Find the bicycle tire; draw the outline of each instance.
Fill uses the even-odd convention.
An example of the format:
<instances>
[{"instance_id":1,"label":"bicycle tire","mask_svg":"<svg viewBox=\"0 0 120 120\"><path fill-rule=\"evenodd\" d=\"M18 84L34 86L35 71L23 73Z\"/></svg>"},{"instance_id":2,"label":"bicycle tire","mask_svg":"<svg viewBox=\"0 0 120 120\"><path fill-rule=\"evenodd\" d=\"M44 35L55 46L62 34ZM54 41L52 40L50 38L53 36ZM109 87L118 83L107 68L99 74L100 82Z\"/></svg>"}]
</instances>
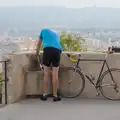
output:
<instances>
[{"instance_id":1,"label":"bicycle tire","mask_svg":"<svg viewBox=\"0 0 120 120\"><path fill-rule=\"evenodd\" d=\"M112 73L112 75L118 87L120 88L120 81L119 81L119 78L120 78L120 69L117 68L111 68L111 69L106 71L102 74L101 78L100 78L101 80L100 80L100 85L99 88L102 95L106 98L110 100L120 100L120 90L116 91L114 83L112 82L112 77L110 77L110 71ZM106 90L104 89L105 88L105 86L109 86L109 87L106 87L107 88ZM110 86L111 85L111 88L109 88ZM109 79L109 77L111 78ZM107 78L106 80L105 78ZM107 82L109 82L109 84ZM112 83L110 84L110 82ZM114 93L116 93L116 95ZM114 95L114 97L112 95ZM108 90L108 89L110 89ZM119 91L119 93L118 92ZM116 80L117 79L117 80ZM117 89L118 89L118 88Z\"/></svg>"},{"instance_id":2,"label":"bicycle tire","mask_svg":"<svg viewBox=\"0 0 120 120\"><path fill-rule=\"evenodd\" d=\"M75 68L71 67L65 67L61 69L60 72L61 73L62 71L63 74L61 75L65 74L65 78L63 80L63 76L61 77L60 82L60 86L58 92L62 97L69 98L74 98L80 95L84 89L85 87L85 80L84 76L80 71L78 68L75 72ZM71 88L66 85L68 85L72 83L68 83L72 80L71 79L68 81L66 80L68 80L71 74L70 72L72 72L75 76L73 77L78 79L76 81L74 78L73 83L74 83L73 86L71 85ZM76 89L78 89L77 86L78 85L79 86L79 90ZM63 81L64 84L62 84ZM73 92L70 91L71 89L72 91ZM68 74L70 75L67 75ZM67 78L68 76L68 79ZM78 77L80 78L77 78Z\"/></svg>"}]
</instances>

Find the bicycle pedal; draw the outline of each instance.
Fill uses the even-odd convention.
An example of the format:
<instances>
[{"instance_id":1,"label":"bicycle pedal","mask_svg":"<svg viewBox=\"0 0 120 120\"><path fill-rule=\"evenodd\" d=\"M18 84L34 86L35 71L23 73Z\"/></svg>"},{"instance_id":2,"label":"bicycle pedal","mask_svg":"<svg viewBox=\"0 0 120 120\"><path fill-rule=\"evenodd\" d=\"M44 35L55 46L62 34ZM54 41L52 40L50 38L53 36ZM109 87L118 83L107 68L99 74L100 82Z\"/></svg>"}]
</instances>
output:
<instances>
[{"instance_id":1,"label":"bicycle pedal","mask_svg":"<svg viewBox=\"0 0 120 120\"><path fill-rule=\"evenodd\" d=\"M92 78L92 81L96 80L94 79L96 78Z\"/></svg>"},{"instance_id":2,"label":"bicycle pedal","mask_svg":"<svg viewBox=\"0 0 120 120\"><path fill-rule=\"evenodd\" d=\"M96 96L100 96L100 93L97 93Z\"/></svg>"},{"instance_id":3,"label":"bicycle pedal","mask_svg":"<svg viewBox=\"0 0 120 120\"><path fill-rule=\"evenodd\" d=\"M116 93L120 92L118 91L120 90L116 89Z\"/></svg>"},{"instance_id":4,"label":"bicycle pedal","mask_svg":"<svg viewBox=\"0 0 120 120\"><path fill-rule=\"evenodd\" d=\"M72 80L71 80L67 83L71 84L72 82Z\"/></svg>"}]
</instances>

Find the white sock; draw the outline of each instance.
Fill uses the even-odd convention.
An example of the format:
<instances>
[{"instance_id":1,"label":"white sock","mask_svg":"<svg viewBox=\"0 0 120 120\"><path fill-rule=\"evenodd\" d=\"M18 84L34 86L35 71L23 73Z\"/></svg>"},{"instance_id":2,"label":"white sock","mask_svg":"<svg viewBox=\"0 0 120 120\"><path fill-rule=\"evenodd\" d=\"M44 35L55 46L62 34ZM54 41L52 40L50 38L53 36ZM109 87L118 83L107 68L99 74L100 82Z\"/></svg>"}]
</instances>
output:
<instances>
[{"instance_id":1,"label":"white sock","mask_svg":"<svg viewBox=\"0 0 120 120\"><path fill-rule=\"evenodd\" d=\"M43 96L46 96L48 94L44 93Z\"/></svg>"},{"instance_id":2,"label":"white sock","mask_svg":"<svg viewBox=\"0 0 120 120\"><path fill-rule=\"evenodd\" d=\"M54 97L57 97L57 95L54 95Z\"/></svg>"}]
</instances>

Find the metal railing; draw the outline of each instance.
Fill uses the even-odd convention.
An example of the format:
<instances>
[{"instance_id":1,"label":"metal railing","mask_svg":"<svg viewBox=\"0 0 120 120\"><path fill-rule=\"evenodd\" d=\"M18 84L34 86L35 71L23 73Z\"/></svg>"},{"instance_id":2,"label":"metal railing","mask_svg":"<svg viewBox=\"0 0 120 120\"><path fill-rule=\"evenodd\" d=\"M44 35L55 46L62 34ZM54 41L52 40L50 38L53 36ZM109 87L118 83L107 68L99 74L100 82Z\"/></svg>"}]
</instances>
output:
<instances>
[{"instance_id":1,"label":"metal railing","mask_svg":"<svg viewBox=\"0 0 120 120\"><path fill-rule=\"evenodd\" d=\"M3 61L5 60L1 61L0 60L0 64L4 64L4 72L2 73L5 73L1 75L5 77L1 77L3 78L4 78L4 79L0 81L0 82L4 83L4 87L5 93L4 92L5 96L5 104L9 103L7 101L7 84L8 80L7 75L7 64L8 60ZM2 90L0 94L1 94L1 105L2 103L2 95L3 97ZM2 87L2 89L3 89L3 88Z\"/></svg>"}]
</instances>

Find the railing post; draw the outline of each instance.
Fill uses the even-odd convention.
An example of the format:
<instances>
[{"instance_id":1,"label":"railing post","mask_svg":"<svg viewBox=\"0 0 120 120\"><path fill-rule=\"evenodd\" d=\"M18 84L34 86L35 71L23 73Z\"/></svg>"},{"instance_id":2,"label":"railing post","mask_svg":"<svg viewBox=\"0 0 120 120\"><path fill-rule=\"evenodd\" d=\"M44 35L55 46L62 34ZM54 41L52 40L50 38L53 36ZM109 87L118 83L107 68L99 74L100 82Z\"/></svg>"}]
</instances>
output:
<instances>
[{"instance_id":1,"label":"railing post","mask_svg":"<svg viewBox=\"0 0 120 120\"><path fill-rule=\"evenodd\" d=\"M8 82L7 75L7 61L3 62L5 63L5 104L7 104L7 80Z\"/></svg>"}]
</instances>

